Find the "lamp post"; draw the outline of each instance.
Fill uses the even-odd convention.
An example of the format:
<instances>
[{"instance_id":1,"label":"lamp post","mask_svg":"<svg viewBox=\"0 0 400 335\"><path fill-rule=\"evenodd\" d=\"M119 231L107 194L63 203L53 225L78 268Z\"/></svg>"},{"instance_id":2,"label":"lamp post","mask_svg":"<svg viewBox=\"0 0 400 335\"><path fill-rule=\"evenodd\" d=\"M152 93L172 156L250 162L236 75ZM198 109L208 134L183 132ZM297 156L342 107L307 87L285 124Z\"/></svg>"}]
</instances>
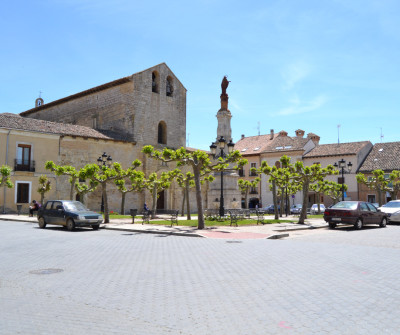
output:
<instances>
[{"instance_id":1,"label":"lamp post","mask_svg":"<svg viewBox=\"0 0 400 335\"><path fill-rule=\"evenodd\" d=\"M217 140L219 142L212 143L210 147L211 153L215 159L220 157L224 158L227 156L224 150L225 149L226 141L223 136L219 136L221 137ZM221 172L221 177L220 202L219 214L221 218L222 217L224 216L224 206L223 185L223 169ZM228 154L232 153L235 144L234 144L231 139L227 145L228 149ZM219 147L220 151L221 152L217 153L217 149Z\"/></svg>"},{"instance_id":2,"label":"lamp post","mask_svg":"<svg viewBox=\"0 0 400 335\"><path fill-rule=\"evenodd\" d=\"M104 166L110 167L112 163L112 159L111 156L106 154L106 152L104 152L97 160L97 165L101 168ZM104 196L102 193L101 207L100 211L104 213Z\"/></svg>"},{"instance_id":3,"label":"lamp post","mask_svg":"<svg viewBox=\"0 0 400 335\"><path fill-rule=\"evenodd\" d=\"M334 166L336 168L337 168L341 169L342 183L342 201L344 201L344 175L346 163L346 161L342 158L340 161L335 163ZM347 173L350 173L352 169L352 164L350 161L347 165Z\"/></svg>"}]
</instances>

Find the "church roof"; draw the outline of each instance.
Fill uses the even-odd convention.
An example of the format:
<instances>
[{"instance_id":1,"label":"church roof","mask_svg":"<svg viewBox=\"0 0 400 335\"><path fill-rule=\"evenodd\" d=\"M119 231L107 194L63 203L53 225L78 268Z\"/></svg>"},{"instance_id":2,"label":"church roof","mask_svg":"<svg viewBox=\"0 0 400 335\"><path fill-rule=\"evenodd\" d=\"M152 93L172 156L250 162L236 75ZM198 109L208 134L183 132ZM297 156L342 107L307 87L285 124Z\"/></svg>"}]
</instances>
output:
<instances>
[{"instance_id":1,"label":"church roof","mask_svg":"<svg viewBox=\"0 0 400 335\"><path fill-rule=\"evenodd\" d=\"M186 90L182 84L167 65L166 63L161 63L145 70L140 71L129 76L118 79L86 90L63 98L47 103L41 104L43 105L28 110L20 113L20 115L26 117L33 112L41 111L41 109L45 109L76 99L88 95L104 90L117 86L124 84L132 80L133 76L137 74L142 73L149 70L154 69L161 65L166 66L174 77L180 84Z\"/></svg>"},{"instance_id":2,"label":"church roof","mask_svg":"<svg viewBox=\"0 0 400 335\"><path fill-rule=\"evenodd\" d=\"M0 128L11 129L36 132L69 136L75 136L79 137L99 139L110 140L116 140L116 139L105 135L100 132L88 127L76 125L60 123L53 122L35 119L30 118L22 117L16 114L6 113L2 113L0 116Z\"/></svg>"}]
</instances>

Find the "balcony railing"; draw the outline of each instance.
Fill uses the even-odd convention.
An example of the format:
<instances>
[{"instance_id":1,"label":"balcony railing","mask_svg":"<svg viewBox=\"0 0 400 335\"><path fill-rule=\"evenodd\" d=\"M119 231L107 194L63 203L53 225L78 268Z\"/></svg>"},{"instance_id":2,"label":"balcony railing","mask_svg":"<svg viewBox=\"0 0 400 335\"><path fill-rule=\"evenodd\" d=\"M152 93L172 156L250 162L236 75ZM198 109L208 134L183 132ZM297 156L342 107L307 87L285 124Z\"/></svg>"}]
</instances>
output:
<instances>
[{"instance_id":1,"label":"balcony railing","mask_svg":"<svg viewBox=\"0 0 400 335\"><path fill-rule=\"evenodd\" d=\"M35 172L35 162L34 160L28 161L30 160L15 159L14 162L14 171L22 171Z\"/></svg>"}]
</instances>

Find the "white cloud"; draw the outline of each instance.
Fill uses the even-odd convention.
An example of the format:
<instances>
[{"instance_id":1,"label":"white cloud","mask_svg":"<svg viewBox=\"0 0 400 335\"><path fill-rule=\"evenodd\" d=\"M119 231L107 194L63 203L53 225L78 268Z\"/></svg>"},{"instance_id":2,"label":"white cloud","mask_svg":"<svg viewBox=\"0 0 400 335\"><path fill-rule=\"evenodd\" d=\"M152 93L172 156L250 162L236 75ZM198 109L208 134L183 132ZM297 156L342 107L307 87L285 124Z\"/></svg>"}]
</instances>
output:
<instances>
[{"instance_id":1,"label":"white cloud","mask_svg":"<svg viewBox=\"0 0 400 335\"><path fill-rule=\"evenodd\" d=\"M320 95L316 97L309 101L302 101L298 98L297 94L290 100L291 106L288 107L283 109L278 112L278 115L286 115L301 114L311 112L320 108L326 103L328 99L325 95Z\"/></svg>"},{"instance_id":2,"label":"white cloud","mask_svg":"<svg viewBox=\"0 0 400 335\"><path fill-rule=\"evenodd\" d=\"M282 87L286 90L290 90L299 82L308 76L310 72L310 66L304 62L298 61L298 62L289 65L282 71L282 75L284 82Z\"/></svg>"}]
</instances>

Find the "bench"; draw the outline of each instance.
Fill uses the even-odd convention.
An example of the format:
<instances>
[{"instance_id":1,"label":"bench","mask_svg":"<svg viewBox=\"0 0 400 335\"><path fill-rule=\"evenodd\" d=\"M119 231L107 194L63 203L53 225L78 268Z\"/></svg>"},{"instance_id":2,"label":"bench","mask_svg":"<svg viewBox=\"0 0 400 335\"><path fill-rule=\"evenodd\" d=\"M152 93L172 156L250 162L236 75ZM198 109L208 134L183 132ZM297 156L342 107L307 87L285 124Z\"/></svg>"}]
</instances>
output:
<instances>
[{"instance_id":1,"label":"bench","mask_svg":"<svg viewBox=\"0 0 400 335\"><path fill-rule=\"evenodd\" d=\"M132 217L132 224L136 223L133 221L135 221L135 217L137 214L138 210L136 209L130 209L130 214Z\"/></svg>"},{"instance_id":2,"label":"bench","mask_svg":"<svg viewBox=\"0 0 400 335\"><path fill-rule=\"evenodd\" d=\"M267 223L263 221L265 220L264 217L265 212L263 211L256 210L258 211L256 211L257 219L257 226L260 223L264 225L265 224Z\"/></svg>"},{"instance_id":3,"label":"bench","mask_svg":"<svg viewBox=\"0 0 400 335\"><path fill-rule=\"evenodd\" d=\"M167 219L171 221L171 228L174 223L178 225L178 217L179 211L174 209L170 210L162 209L158 209L160 210L156 210L156 215L165 216L169 217ZM143 212L143 220L142 224L146 223L149 224L150 217L152 216L153 212L154 211L149 210ZM163 219L165 218L161 217L159 218Z\"/></svg>"},{"instance_id":4,"label":"bench","mask_svg":"<svg viewBox=\"0 0 400 335\"><path fill-rule=\"evenodd\" d=\"M230 216L230 222L231 220L230 226L232 226L232 224L236 224L234 225L238 226L237 221L245 219L244 218L244 213L241 211L235 211L229 210L228 212Z\"/></svg>"}]
</instances>

